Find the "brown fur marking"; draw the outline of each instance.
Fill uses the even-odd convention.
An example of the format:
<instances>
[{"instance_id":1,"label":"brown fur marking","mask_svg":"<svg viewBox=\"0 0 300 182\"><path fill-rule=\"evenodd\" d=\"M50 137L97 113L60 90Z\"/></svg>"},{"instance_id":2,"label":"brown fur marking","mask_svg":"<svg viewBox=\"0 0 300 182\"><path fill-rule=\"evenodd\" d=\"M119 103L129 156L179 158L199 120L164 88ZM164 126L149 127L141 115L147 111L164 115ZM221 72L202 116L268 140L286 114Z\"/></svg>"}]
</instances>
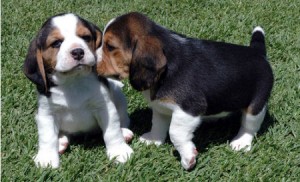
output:
<instances>
[{"instance_id":1,"label":"brown fur marking","mask_svg":"<svg viewBox=\"0 0 300 182\"><path fill-rule=\"evenodd\" d=\"M37 49L36 55L37 59L38 67L41 74L42 78L44 82L45 88L46 93L48 89L47 88L47 83L45 71L43 62L42 53L40 49Z\"/></svg>"}]
</instances>

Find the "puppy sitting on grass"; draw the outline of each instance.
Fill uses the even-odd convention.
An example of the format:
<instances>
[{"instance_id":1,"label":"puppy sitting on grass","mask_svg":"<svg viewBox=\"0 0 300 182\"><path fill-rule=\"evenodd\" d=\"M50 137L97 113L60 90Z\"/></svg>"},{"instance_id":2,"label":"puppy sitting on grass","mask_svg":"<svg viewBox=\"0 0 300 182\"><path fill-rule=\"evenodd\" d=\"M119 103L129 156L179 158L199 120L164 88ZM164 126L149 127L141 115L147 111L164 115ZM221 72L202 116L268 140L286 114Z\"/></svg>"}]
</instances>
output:
<instances>
[{"instance_id":1,"label":"puppy sitting on grass","mask_svg":"<svg viewBox=\"0 0 300 182\"><path fill-rule=\"evenodd\" d=\"M125 98L118 83L101 77L97 77L94 67L96 63L95 51L100 46L101 42L102 32L93 24L74 14L60 14L50 18L45 22L35 38L31 43L24 65L24 73L32 82L36 84L38 93L38 111L35 118L37 123L39 144L38 154L33 158L37 166L55 168L59 167L59 153L63 153L68 145L68 134L87 132L95 130L102 129L108 157L122 163L127 161L134 151L127 145L125 140L130 141L134 134L127 128L130 121L127 114L127 106Z\"/></svg>"}]
</instances>

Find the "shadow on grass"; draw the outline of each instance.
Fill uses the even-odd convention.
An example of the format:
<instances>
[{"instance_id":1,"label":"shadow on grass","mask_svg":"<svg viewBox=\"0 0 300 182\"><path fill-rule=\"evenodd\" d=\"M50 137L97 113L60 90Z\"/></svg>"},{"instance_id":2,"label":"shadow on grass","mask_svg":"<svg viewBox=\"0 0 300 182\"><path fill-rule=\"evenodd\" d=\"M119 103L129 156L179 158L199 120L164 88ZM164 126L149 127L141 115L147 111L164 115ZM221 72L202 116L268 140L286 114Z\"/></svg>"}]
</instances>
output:
<instances>
[{"instance_id":1,"label":"shadow on grass","mask_svg":"<svg viewBox=\"0 0 300 182\"><path fill-rule=\"evenodd\" d=\"M135 135L139 136L151 129L151 123L152 113L151 109L141 109L143 110L138 110L132 114L130 116L131 121L130 128L134 133ZM75 145L83 146L84 149L89 149L94 148L100 146L105 146L105 144L103 139L102 130L90 133L83 133L74 135L70 135L70 145ZM69 147L66 151L66 153L70 151Z\"/></svg>"},{"instance_id":2,"label":"shadow on grass","mask_svg":"<svg viewBox=\"0 0 300 182\"><path fill-rule=\"evenodd\" d=\"M227 117L214 120L209 120L202 123L197 129L194 134L193 142L194 142L199 152L205 152L207 147L211 144L216 145L224 144L231 140L237 135L240 125L241 113L237 112L238 113L234 113ZM130 119L131 117L131 127L130 127L137 137L141 136L144 133L150 131L151 127L152 111L148 107L147 109L137 110L131 114ZM266 132L268 128L273 126L277 121L267 112L263 123L258 133L258 137ZM171 143L168 135L166 142ZM177 156L177 152L175 152L174 155Z\"/></svg>"},{"instance_id":3,"label":"shadow on grass","mask_svg":"<svg viewBox=\"0 0 300 182\"><path fill-rule=\"evenodd\" d=\"M130 128L134 133L137 136L139 136L146 132L150 130L151 126L152 112L152 110L148 108L147 109L137 110L133 113L130 116L131 121ZM70 145L78 145L83 146L84 149L90 149L99 146L105 146L101 130L96 132L88 133L77 134L75 135L70 135ZM69 147L66 151L66 153L70 151Z\"/></svg>"},{"instance_id":4,"label":"shadow on grass","mask_svg":"<svg viewBox=\"0 0 300 182\"><path fill-rule=\"evenodd\" d=\"M147 109L143 109L135 110L130 116L131 121L130 128L134 133L134 134L138 136L138 137L147 132L150 131L152 124L151 122L152 118L152 110L149 108L145 108Z\"/></svg>"},{"instance_id":5,"label":"shadow on grass","mask_svg":"<svg viewBox=\"0 0 300 182\"><path fill-rule=\"evenodd\" d=\"M98 130L100 131L89 133L84 133L69 135L70 144L67 149L66 149L64 153L66 153L70 152L70 145L73 146L80 146L84 148L86 150L92 149L99 146L105 146L105 144L103 138L102 131Z\"/></svg>"},{"instance_id":6,"label":"shadow on grass","mask_svg":"<svg viewBox=\"0 0 300 182\"><path fill-rule=\"evenodd\" d=\"M241 113L233 113L233 114L225 118L218 119L214 120L209 120L202 123L199 128L195 131L193 141L197 148L198 152L206 152L208 145L220 145L226 143L235 137L238 132L240 125ZM151 129L152 110L148 108L144 109L140 109L136 110L130 115L131 123L130 128L134 133L136 137L140 136ZM102 131L92 133L73 135L71 137L71 145L83 145L84 149L88 149L96 147L105 145L103 140ZM265 119L258 133L258 137L266 132L268 128L273 126L277 122L267 111ZM179 154L174 150L174 155L179 158ZM171 143L168 135L166 142Z\"/></svg>"}]
</instances>

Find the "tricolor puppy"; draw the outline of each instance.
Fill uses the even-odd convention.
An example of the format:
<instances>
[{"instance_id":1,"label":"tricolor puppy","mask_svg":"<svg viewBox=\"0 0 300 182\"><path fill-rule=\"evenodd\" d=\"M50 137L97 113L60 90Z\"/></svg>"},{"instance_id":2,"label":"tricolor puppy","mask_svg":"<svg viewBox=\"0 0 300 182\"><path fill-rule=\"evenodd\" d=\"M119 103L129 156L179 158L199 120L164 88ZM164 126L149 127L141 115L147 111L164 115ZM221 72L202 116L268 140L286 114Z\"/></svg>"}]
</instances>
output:
<instances>
[{"instance_id":1,"label":"tricolor puppy","mask_svg":"<svg viewBox=\"0 0 300 182\"><path fill-rule=\"evenodd\" d=\"M266 57L266 51L263 31L260 27L254 28L250 46L243 46L205 40L201 40L187 37L169 30L155 23L145 16L139 13L129 13L111 20L105 27L102 46L97 50L98 60L97 70L99 74L116 76L123 78L129 77L130 82L134 89L142 91L153 110L152 127L150 132L142 135L141 140L148 143L162 144L165 140L168 130L172 142L180 154L182 166L186 169L191 169L196 163L197 149L192 141L193 133L205 118L225 116L232 112L239 111L243 112L240 131L230 144L234 150L250 150L254 135L258 131L266 113L266 106L273 84L273 74Z\"/></svg>"},{"instance_id":2,"label":"tricolor puppy","mask_svg":"<svg viewBox=\"0 0 300 182\"><path fill-rule=\"evenodd\" d=\"M55 168L59 167L59 153L63 153L69 144L68 134L92 131L102 129L108 155L110 159L116 158L117 162L124 162L129 158L133 151L126 143L125 140L130 140L133 134L130 130L126 129L129 124L129 119L126 111L127 109L126 100L121 91L120 85L115 81L105 79L97 76L95 71L96 57L95 52L101 43L102 33L96 26L74 14L60 14L50 18L45 22L35 38L31 43L24 65L24 70L25 74L32 82L36 84L38 92L38 111L35 117L38 129L39 149L37 154L34 158L36 165L42 167L50 167ZM120 125L125 128L121 130ZM123 139L122 130L124 135Z\"/></svg>"}]
</instances>

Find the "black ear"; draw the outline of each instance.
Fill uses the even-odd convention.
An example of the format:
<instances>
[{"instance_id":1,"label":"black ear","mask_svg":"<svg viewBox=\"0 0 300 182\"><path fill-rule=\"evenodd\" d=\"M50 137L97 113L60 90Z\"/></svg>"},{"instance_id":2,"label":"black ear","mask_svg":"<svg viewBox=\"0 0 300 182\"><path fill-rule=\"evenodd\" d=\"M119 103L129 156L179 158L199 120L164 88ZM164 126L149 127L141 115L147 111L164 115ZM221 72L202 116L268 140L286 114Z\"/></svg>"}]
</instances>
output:
<instances>
[{"instance_id":1,"label":"black ear","mask_svg":"<svg viewBox=\"0 0 300 182\"><path fill-rule=\"evenodd\" d=\"M139 91L145 90L151 88L159 79L161 75L165 70L167 61L165 56L163 50L161 43L157 38L150 36L145 36L147 37L138 38L136 42L135 48L133 49L132 60L130 67L130 71L129 76L130 82L133 88Z\"/></svg>"},{"instance_id":2,"label":"black ear","mask_svg":"<svg viewBox=\"0 0 300 182\"><path fill-rule=\"evenodd\" d=\"M45 70L43 62L41 49L37 47L37 39L35 39L31 42L25 61L23 67L23 71L27 78L33 82L35 85L36 83L37 88L40 93L46 94L48 93L47 86L47 80L45 72Z\"/></svg>"}]
</instances>

